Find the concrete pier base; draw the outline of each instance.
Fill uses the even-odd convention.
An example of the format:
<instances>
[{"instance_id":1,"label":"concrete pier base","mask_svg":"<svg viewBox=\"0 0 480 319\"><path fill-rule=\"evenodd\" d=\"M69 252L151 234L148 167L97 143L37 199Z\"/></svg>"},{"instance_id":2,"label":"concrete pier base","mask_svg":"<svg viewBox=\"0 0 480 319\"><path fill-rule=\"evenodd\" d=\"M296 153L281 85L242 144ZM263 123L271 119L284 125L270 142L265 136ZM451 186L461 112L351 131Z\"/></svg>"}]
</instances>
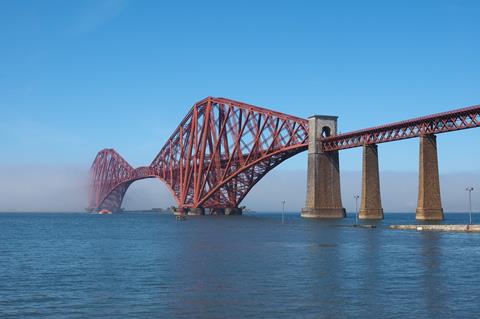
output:
<instances>
[{"instance_id":1,"label":"concrete pier base","mask_svg":"<svg viewBox=\"0 0 480 319\"><path fill-rule=\"evenodd\" d=\"M362 186L361 201L361 205L358 218L366 220L376 220L383 219L384 217L383 209L381 203L378 157L378 147L374 143L373 145L363 145L363 152Z\"/></svg>"},{"instance_id":2,"label":"concrete pier base","mask_svg":"<svg viewBox=\"0 0 480 319\"><path fill-rule=\"evenodd\" d=\"M188 211L186 208L180 208L178 207L173 210L174 215L186 215Z\"/></svg>"},{"instance_id":3,"label":"concrete pier base","mask_svg":"<svg viewBox=\"0 0 480 319\"><path fill-rule=\"evenodd\" d=\"M432 134L420 137L419 178L418 203L416 211L416 220L444 220L443 210L441 202L439 177L436 136Z\"/></svg>"},{"instance_id":4,"label":"concrete pier base","mask_svg":"<svg viewBox=\"0 0 480 319\"><path fill-rule=\"evenodd\" d=\"M210 215L225 215L225 209L223 208L211 208L210 211Z\"/></svg>"},{"instance_id":5,"label":"concrete pier base","mask_svg":"<svg viewBox=\"0 0 480 319\"><path fill-rule=\"evenodd\" d=\"M205 209L202 207L198 207L194 208L190 208L188 211L188 215L193 216L197 216L206 214L205 213Z\"/></svg>"},{"instance_id":6,"label":"concrete pier base","mask_svg":"<svg viewBox=\"0 0 480 319\"><path fill-rule=\"evenodd\" d=\"M480 225L390 225L389 228L392 229L406 230L429 231L433 231L456 232L480 232Z\"/></svg>"},{"instance_id":7,"label":"concrete pier base","mask_svg":"<svg viewBox=\"0 0 480 319\"><path fill-rule=\"evenodd\" d=\"M242 215L242 209L237 207L232 207L228 208L225 208L224 213L225 211L225 215Z\"/></svg>"},{"instance_id":8,"label":"concrete pier base","mask_svg":"<svg viewBox=\"0 0 480 319\"><path fill-rule=\"evenodd\" d=\"M329 218L336 219L343 218L346 216L346 212L344 208L303 208L301 213L301 217L306 218L316 218L331 219Z\"/></svg>"},{"instance_id":9,"label":"concrete pier base","mask_svg":"<svg viewBox=\"0 0 480 319\"><path fill-rule=\"evenodd\" d=\"M309 118L309 135L308 158L307 189L306 204L302 211L301 216L305 218L344 218L346 214L342 205L340 187L339 160L338 152L323 152L319 142L321 138L336 134L337 124L337 117L331 116L314 116Z\"/></svg>"}]
</instances>

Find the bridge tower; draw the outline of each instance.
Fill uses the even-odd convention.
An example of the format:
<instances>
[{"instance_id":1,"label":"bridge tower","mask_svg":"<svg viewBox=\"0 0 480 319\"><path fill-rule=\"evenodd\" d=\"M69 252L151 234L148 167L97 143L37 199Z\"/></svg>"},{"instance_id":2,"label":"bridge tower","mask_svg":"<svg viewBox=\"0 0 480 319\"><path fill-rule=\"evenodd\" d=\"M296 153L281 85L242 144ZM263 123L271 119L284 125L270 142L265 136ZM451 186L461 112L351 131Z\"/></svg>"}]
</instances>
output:
<instances>
[{"instance_id":1,"label":"bridge tower","mask_svg":"<svg viewBox=\"0 0 480 319\"><path fill-rule=\"evenodd\" d=\"M337 116L327 116L315 115L309 118L309 133L308 156L307 189L306 204L302 211L301 216L307 218L345 218L345 210L342 205L340 186L339 161L339 156L338 151L323 152L321 139L337 134Z\"/></svg>"}]
</instances>

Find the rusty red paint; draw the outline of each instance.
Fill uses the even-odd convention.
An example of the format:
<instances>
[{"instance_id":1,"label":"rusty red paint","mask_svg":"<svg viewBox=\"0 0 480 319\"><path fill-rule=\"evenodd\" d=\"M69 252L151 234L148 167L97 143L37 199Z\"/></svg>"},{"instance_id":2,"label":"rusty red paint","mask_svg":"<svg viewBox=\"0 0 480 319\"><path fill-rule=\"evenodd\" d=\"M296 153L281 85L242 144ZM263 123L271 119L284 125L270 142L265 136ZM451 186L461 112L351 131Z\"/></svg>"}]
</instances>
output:
<instances>
[{"instance_id":1,"label":"rusty red paint","mask_svg":"<svg viewBox=\"0 0 480 319\"><path fill-rule=\"evenodd\" d=\"M308 121L304 119L263 108L223 98L209 97L195 104L170 137L150 165L134 169L114 149L104 149L98 153L91 168L91 185L89 197L89 209L119 210L123 197L130 184L136 180L147 178L158 178L165 182L175 199L179 208L192 208L197 207L214 208L237 207L254 185L268 172L285 160L308 148ZM470 107L328 137L321 139L322 149L327 152L411 138L429 134L435 134L477 127L480 125L480 105Z\"/></svg>"},{"instance_id":2,"label":"rusty red paint","mask_svg":"<svg viewBox=\"0 0 480 319\"><path fill-rule=\"evenodd\" d=\"M469 107L431 115L400 122L393 123L338 135L322 139L322 149L326 152L358 147L363 145L376 144L417 137L430 134L436 134L477 127L480 125L480 105L477 105Z\"/></svg>"},{"instance_id":3,"label":"rusty red paint","mask_svg":"<svg viewBox=\"0 0 480 319\"><path fill-rule=\"evenodd\" d=\"M195 104L168 140L149 166L134 169L114 149L106 149L99 152L91 168L91 185L89 201L89 208L119 210L126 190L133 181L145 178L158 178L165 182L180 208L200 207L211 208L237 207L250 190L265 174L285 160L307 149L308 137L308 124L307 120L251 105L223 98L215 98L209 97Z\"/></svg>"}]
</instances>

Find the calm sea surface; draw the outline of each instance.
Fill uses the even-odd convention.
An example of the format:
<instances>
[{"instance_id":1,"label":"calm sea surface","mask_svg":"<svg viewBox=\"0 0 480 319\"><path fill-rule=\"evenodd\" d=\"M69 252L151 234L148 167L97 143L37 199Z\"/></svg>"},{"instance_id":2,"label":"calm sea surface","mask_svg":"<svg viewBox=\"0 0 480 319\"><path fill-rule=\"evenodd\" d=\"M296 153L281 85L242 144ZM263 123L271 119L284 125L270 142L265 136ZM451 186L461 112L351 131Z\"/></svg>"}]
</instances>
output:
<instances>
[{"instance_id":1,"label":"calm sea surface","mask_svg":"<svg viewBox=\"0 0 480 319\"><path fill-rule=\"evenodd\" d=\"M388 230L383 227L389 224L414 223L414 214L386 214L386 219L375 229L345 227L355 221L353 216L337 222L300 219L298 215L288 214L282 226L280 214L255 214L240 216L216 216L190 217L186 222L176 221L173 216L153 213L125 213L116 215L5 213L0 215L0 318L17 318L251 318L367 318L478 318L480 311L480 234L440 233ZM445 223L465 223L469 216L462 214L447 214Z\"/></svg>"}]
</instances>

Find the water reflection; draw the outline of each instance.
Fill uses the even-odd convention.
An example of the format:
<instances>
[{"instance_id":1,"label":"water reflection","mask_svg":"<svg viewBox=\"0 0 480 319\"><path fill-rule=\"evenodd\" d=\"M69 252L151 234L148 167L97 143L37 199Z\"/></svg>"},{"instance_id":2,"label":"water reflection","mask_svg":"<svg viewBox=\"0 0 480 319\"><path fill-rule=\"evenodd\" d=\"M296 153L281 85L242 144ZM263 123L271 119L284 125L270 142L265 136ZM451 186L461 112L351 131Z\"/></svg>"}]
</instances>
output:
<instances>
[{"instance_id":1,"label":"water reflection","mask_svg":"<svg viewBox=\"0 0 480 319\"><path fill-rule=\"evenodd\" d=\"M375 229L359 229L358 236L361 244L358 250L361 260L358 261L357 265L359 273L359 288L357 298L364 300L359 310L365 316L369 316L373 312L377 315L385 313L383 302L379 302L371 297L377 295L371 292L382 286L381 277L381 265L382 261L379 255L379 248L382 244L379 232L383 232L381 228Z\"/></svg>"},{"instance_id":2,"label":"water reflection","mask_svg":"<svg viewBox=\"0 0 480 319\"><path fill-rule=\"evenodd\" d=\"M421 265L423 268L423 279L421 284L423 284L425 309L430 317L437 317L441 314L446 310L438 305L445 305L445 297L444 278L449 275L444 273L443 274L441 265L442 259L442 234L435 232L419 232L420 247L420 257L422 262Z\"/></svg>"},{"instance_id":3,"label":"water reflection","mask_svg":"<svg viewBox=\"0 0 480 319\"><path fill-rule=\"evenodd\" d=\"M23 216L0 216L0 265L5 265L0 282L0 317L24 318L33 313L46 317L109 317L222 318L226 317L273 318L304 317L308 318L369 317L387 318L396 317L473 318L480 312L479 293L480 236L476 234L450 234L382 229L383 224L414 219L414 215L391 215L375 229L346 227L353 219L338 221L312 221L291 215L282 226L281 214L232 217L218 216L191 218L184 222L178 222L171 216L155 214L124 214L108 216L76 215Z\"/></svg>"}]
</instances>

